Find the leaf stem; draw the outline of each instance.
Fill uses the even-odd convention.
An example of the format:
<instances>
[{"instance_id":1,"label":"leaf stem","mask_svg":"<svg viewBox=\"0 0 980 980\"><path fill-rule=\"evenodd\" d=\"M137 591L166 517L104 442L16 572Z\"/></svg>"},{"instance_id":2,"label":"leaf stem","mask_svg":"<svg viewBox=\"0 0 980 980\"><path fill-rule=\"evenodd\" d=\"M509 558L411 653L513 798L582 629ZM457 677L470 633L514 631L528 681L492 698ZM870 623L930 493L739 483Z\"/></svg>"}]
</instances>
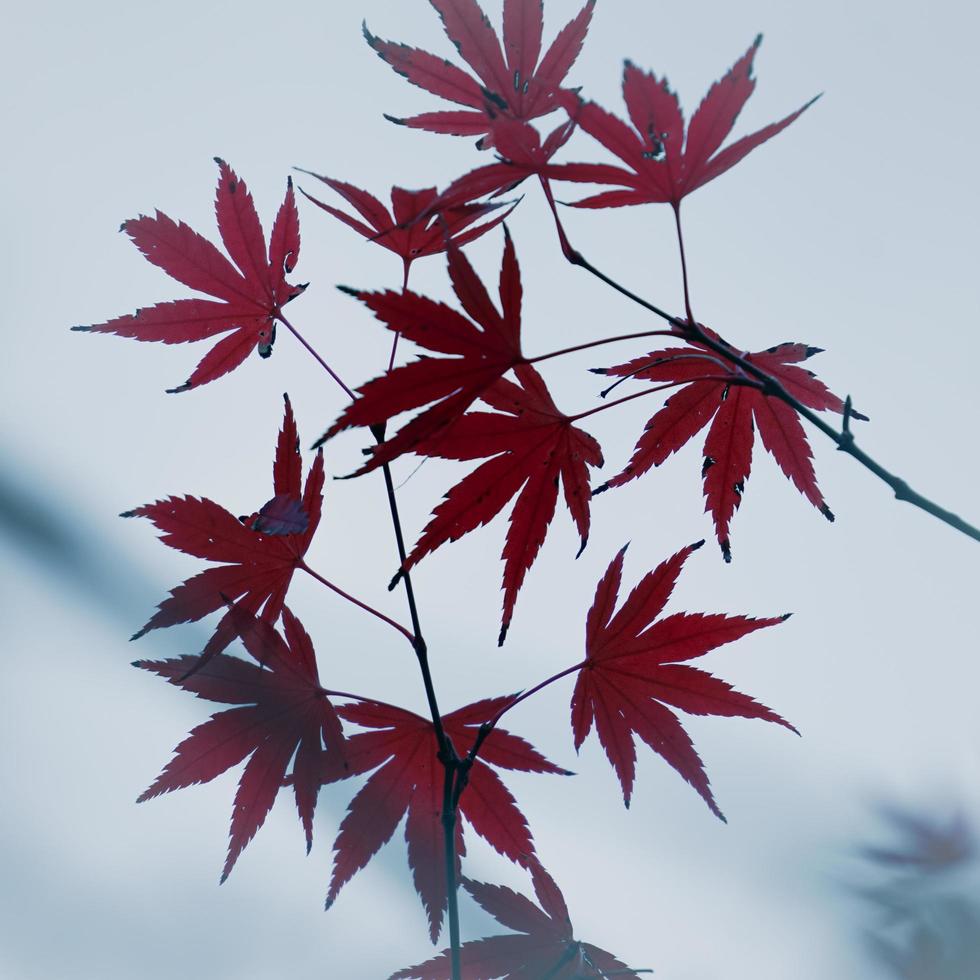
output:
<instances>
[{"instance_id":1,"label":"leaf stem","mask_svg":"<svg viewBox=\"0 0 980 980\"><path fill-rule=\"evenodd\" d=\"M640 391L601 405L570 417L569 421L573 422L604 411L646 395L656 393L690 383L703 381L716 382L753 387L762 390L764 389L761 383L728 375L723 376L704 376L674 381Z\"/></svg>"},{"instance_id":2,"label":"leaf stem","mask_svg":"<svg viewBox=\"0 0 980 980\"><path fill-rule=\"evenodd\" d=\"M355 393L305 339L302 334L298 331L280 311L277 315L277 319L282 323L318 362L351 399L355 399Z\"/></svg>"},{"instance_id":3,"label":"leaf stem","mask_svg":"<svg viewBox=\"0 0 980 980\"><path fill-rule=\"evenodd\" d=\"M696 323L691 307L686 258L680 212L680 200L672 203L680 255L683 284L685 307L688 322L692 324Z\"/></svg>"},{"instance_id":4,"label":"leaf stem","mask_svg":"<svg viewBox=\"0 0 980 980\"><path fill-rule=\"evenodd\" d=\"M740 354L708 334L694 321L688 322L675 317L634 293L595 267L578 251L572 249L565 255L571 263L582 268L619 293L669 323L685 336L712 350L739 367L748 375L761 383L764 394L777 398L787 404L833 442L839 450L849 455L891 488L897 500L907 502L974 540L980 541L980 529L912 489L905 480L888 471L857 445L851 432L838 431L788 392L781 383Z\"/></svg>"},{"instance_id":5,"label":"leaf stem","mask_svg":"<svg viewBox=\"0 0 980 980\"><path fill-rule=\"evenodd\" d=\"M304 561L300 560L296 567L305 571L315 579L348 601L386 623L406 637L414 646L415 638L409 630L383 613L348 593L309 567Z\"/></svg>"},{"instance_id":6,"label":"leaf stem","mask_svg":"<svg viewBox=\"0 0 980 980\"><path fill-rule=\"evenodd\" d=\"M462 764L467 773L475 760L486 739L492 732L503 716L518 704L532 696L551 684L581 669L586 665L587 661L583 661L564 669L511 699L489 720L481 725L474 743Z\"/></svg>"},{"instance_id":7,"label":"leaf stem","mask_svg":"<svg viewBox=\"0 0 980 980\"><path fill-rule=\"evenodd\" d=\"M671 330L654 330L652 331L643 331L606 338L596 340L554 351L528 359L525 363L533 364L572 353L616 342L628 340L659 336L678 337L678 332Z\"/></svg>"}]
</instances>

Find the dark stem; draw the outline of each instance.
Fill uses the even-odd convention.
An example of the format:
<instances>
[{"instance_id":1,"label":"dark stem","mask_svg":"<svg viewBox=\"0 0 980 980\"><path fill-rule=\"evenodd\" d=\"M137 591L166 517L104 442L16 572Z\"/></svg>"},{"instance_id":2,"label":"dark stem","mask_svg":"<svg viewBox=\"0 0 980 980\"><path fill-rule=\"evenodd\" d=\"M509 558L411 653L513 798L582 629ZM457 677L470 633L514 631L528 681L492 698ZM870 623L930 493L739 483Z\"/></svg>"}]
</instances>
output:
<instances>
[{"instance_id":1,"label":"dark stem","mask_svg":"<svg viewBox=\"0 0 980 980\"><path fill-rule=\"evenodd\" d=\"M673 203L673 209L681 262L684 296L686 314L689 323L694 324L696 321L691 308L686 258L680 214L680 201Z\"/></svg>"},{"instance_id":2,"label":"dark stem","mask_svg":"<svg viewBox=\"0 0 980 980\"><path fill-rule=\"evenodd\" d=\"M455 828L456 816L455 803L447 810L445 802L458 800L456 785L459 768L459 759L451 740L444 729L427 656L427 648L422 632L415 595L410 573L405 570L400 576L403 581L412 625L411 632L377 611L350 596L302 564L302 568L329 587L362 608L384 620L404 634L412 644L418 661L438 747L439 758L445 769L447 789L444 794L443 825L453 825L446 830L445 847L447 855L452 854L453 860L447 859L446 869L449 927L451 940L453 969L452 980L461 980L459 922L455 865ZM395 534L400 566L404 566L407 555L390 466L386 463L382 466L391 520ZM279 318L352 400L356 395L290 323L280 314ZM384 440L385 425L371 426L371 431L378 443ZM389 370L393 363L398 337L396 333L389 361ZM402 288L407 288L408 267L406 263Z\"/></svg>"},{"instance_id":3,"label":"dark stem","mask_svg":"<svg viewBox=\"0 0 980 980\"><path fill-rule=\"evenodd\" d=\"M306 572L318 581L345 599L384 622L398 631L408 639L414 646L416 639L412 632L383 613L351 595L313 570L301 560L296 567Z\"/></svg>"},{"instance_id":4,"label":"dark stem","mask_svg":"<svg viewBox=\"0 0 980 980\"><path fill-rule=\"evenodd\" d=\"M442 812L442 819L444 835L444 852L446 868L447 900L447 915L449 924L451 968L453 980L461 980L461 948L456 873L456 848L455 844L458 797L461 790L456 788L457 777L460 771L459 761L454 752L451 759L443 758L444 772L444 786Z\"/></svg>"},{"instance_id":5,"label":"dark stem","mask_svg":"<svg viewBox=\"0 0 980 980\"><path fill-rule=\"evenodd\" d=\"M938 505L911 488L906 481L888 471L857 446L852 433L839 431L827 423L787 391L781 383L731 348L710 336L695 321L690 323L673 316L620 284L595 267L577 251L571 250L568 261L584 269L622 295L666 321L687 337L717 353L740 368L749 376L762 383L763 392L784 402L835 443L840 451L847 453L892 489L896 499L907 502L929 514L972 539L980 541L980 530L952 512Z\"/></svg>"}]
</instances>

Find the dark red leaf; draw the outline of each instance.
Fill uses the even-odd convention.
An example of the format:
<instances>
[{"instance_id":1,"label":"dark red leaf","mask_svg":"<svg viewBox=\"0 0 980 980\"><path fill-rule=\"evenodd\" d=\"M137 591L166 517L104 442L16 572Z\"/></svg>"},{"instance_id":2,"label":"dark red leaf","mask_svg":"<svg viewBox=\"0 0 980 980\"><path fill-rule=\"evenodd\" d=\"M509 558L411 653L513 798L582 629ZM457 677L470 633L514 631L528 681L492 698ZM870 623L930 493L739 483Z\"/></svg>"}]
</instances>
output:
<instances>
[{"instance_id":1,"label":"dark red leaf","mask_svg":"<svg viewBox=\"0 0 980 980\"><path fill-rule=\"evenodd\" d=\"M383 204L367 192L346 183L307 171L303 171L320 180L350 203L364 220L359 220L303 191L304 195L320 208L343 222L369 240L374 241L401 257L407 279L409 267L415 259L445 251L451 244L461 247L486 233L506 219L513 209L513 205L482 224L473 224L484 217L505 207L504 203L469 204L472 199L484 195L478 192L467 198L454 197L453 202L443 203L435 187L412 191L393 186L391 193L392 208L390 212Z\"/></svg>"},{"instance_id":2,"label":"dark red leaf","mask_svg":"<svg viewBox=\"0 0 980 980\"><path fill-rule=\"evenodd\" d=\"M498 413L470 412L434 437L414 447L419 455L464 460L492 457L448 491L402 568L407 570L432 551L489 522L516 496L504 547L502 643L512 617L517 594L542 545L557 504L559 482L584 548L590 531L588 466L602 466L600 445L557 409L540 375L528 364L515 368L521 387L501 378L482 396ZM506 307L520 308L519 282L506 282L501 285Z\"/></svg>"},{"instance_id":3,"label":"dark red leaf","mask_svg":"<svg viewBox=\"0 0 980 980\"><path fill-rule=\"evenodd\" d=\"M465 136L484 135L481 146L493 145L493 122L500 117L526 122L557 109L557 95L582 46L590 22L595 0L588 0L583 8L559 33L542 57L543 4L532 0L507 0L504 9L504 51L489 21L475 0L431 0L442 20L448 36L479 81L445 60L406 45L383 40L364 30L366 40L384 61L410 82L442 98L467 107L468 111L429 112L407 119L392 120L414 128Z\"/></svg>"},{"instance_id":4,"label":"dark red leaf","mask_svg":"<svg viewBox=\"0 0 980 980\"><path fill-rule=\"evenodd\" d=\"M212 244L183 223L178 223L158 211L153 217L144 216L125 222L122 227L147 259L183 284L219 300L184 299L148 307L104 323L71 328L82 331L114 334L142 341L156 341L168 344L193 342L228 333L200 362L187 381L170 392L179 392L208 383L236 368L256 348L262 357L269 356L275 337L275 324L282 307L306 288L286 283L285 276L294 268L300 248L299 225L291 179L275 222L266 255L265 237L248 187L224 161L216 158L220 171L215 207L221 239L234 265Z\"/></svg>"},{"instance_id":5,"label":"dark red leaf","mask_svg":"<svg viewBox=\"0 0 980 980\"><path fill-rule=\"evenodd\" d=\"M206 700L236 705L193 729L154 783L138 798L140 802L170 791L211 780L248 758L238 786L232 817L229 848L221 880L227 878L239 855L265 821L293 759L291 780L309 851L312 845L312 821L324 758L341 769L344 764L344 743L341 722L320 684L312 642L289 608L282 608L285 640L269 625L237 607L231 613L232 626L259 665L222 653L195 671L196 658L188 656L162 661L137 661L135 666L151 671Z\"/></svg>"},{"instance_id":6,"label":"dark red leaf","mask_svg":"<svg viewBox=\"0 0 980 980\"><path fill-rule=\"evenodd\" d=\"M569 181L618 185L626 189L601 193L577 202L574 206L588 208L614 207L645 203L668 202L677 208L684 197L734 166L751 151L788 126L816 100L811 100L794 113L718 151L722 143L730 133L743 106L754 89L753 60L761 40L761 35L723 78L712 86L687 127L686 138L683 116L675 93L669 89L667 82L626 62L623 80L623 94L633 128L594 103L581 101L575 93L563 92L559 97L574 121L622 161L627 167L573 163L553 168L549 176Z\"/></svg>"},{"instance_id":7,"label":"dark red leaf","mask_svg":"<svg viewBox=\"0 0 980 980\"><path fill-rule=\"evenodd\" d=\"M667 399L663 407L648 421L627 467L604 485L603 489L622 485L661 464L710 423L703 451L703 475L706 509L712 515L718 540L727 561L731 557L730 524L740 503L750 471L755 425L767 450L801 493L830 520L834 518L817 485L810 445L796 412L786 403L755 388L719 380L698 380L705 377L731 377L736 382L736 367L701 345L655 351L626 363L605 369L603 373L661 383L687 382ZM820 349L788 342L758 353L739 353L784 385L795 398L814 410L843 411L843 402L810 372L796 365ZM853 418L867 418L857 412Z\"/></svg>"},{"instance_id":8,"label":"dark red leaf","mask_svg":"<svg viewBox=\"0 0 980 980\"><path fill-rule=\"evenodd\" d=\"M635 735L665 759L702 796L712 811L724 819L714 800L703 765L680 721L667 705L695 714L762 718L795 730L777 714L700 669L677 665L759 629L781 623L786 617L759 619L719 615L677 614L658 620L672 592L685 560L703 541L675 554L639 582L616 613L625 547L616 555L599 583L586 626L586 658L578 675L570 706L574 743L578 750L595 723L598 737L621 783L625 803L629 807L635 775Z\"/></svg>"},{"instance_id":9,"label":"dark red leaf","mask_svg":"<svg viewBox=\"0 0 980 980\"><path fill-rule=\"evenodd\" d=\"M538 980L556 978L567 980L584 980L609 976L640 977L612 954L592 945L575 940L564 899L556 884L537 860L532 858L527 863L541 908L524 896L507 887L482 883L464 878L462 883L473 899L504 926L517 934L497 936L464 943L461 948L462 977L466 980ZM450 953L448 949L428 961L393 974L390 980L452 980Z\"/></svg>"},{"instance_id":10,"label":"dark red leaf","mask_svg":"<svg viewBox=\"0 0 980 980\"><path fill-rule=\"evenodd\" d=\"M511 368L525 360L521 350L520 274L513 243L506 229L500 292L502 313L497 310L466 257L455 246L448 249L448 266L453 288L469 319L448 307L410 291L354 294L390 329L427 350L452 356L444 358L425 357L393 370L359 387L357 398L318 441L317 446L349 426L378 426L400 413L431 405L372 451L370 461L354 475L367 472L431 439L462 415L470 405Z\"/></svg>"},{"instance_id":11,"label":"dark red leaf","mask_svg":"<svg viewBox=\"0 0 980 980\"><path fill-rule=\"evenodd\" d=\"M294 501L306 520L305 531L291 533L284 530L262 531L262 521L277 519L258 515L241 521L218 504L206 498L170 497L125 513L127 517L148 517L161 532L161 541L179 551L220 564L195 575L174 589L134 639L153 629L196 621L234 602L272 625L278 620L293 573L301 563L320 521L324 475L322 453L318 453L309 471L301 501ZM270 504L298 493L302 466L295 423L290 403L286 397L284 420L278 441L273 479L277 495ZM223 650L234 637L231 612L225 614L203 653L201 663ZM282 522L288 515L280 513L277 518Z\"/></svg>"},{"instance_id":12,"label":"dark red leaf","mask_svg":"<svg viewBox=\"0 0 980 980\"><path fill-rule=\"evenodd\" d=\"M432 942L437 940L447 902L441 813L442 809L444 770L438 758L438 744L431 722L411 712L375 701L343 706L337 710L343 718L371 731L353 735L348 741L348 770L340 771L326 757L322 777L326 783L376 769L352 801L335 844L335 865L326 904L331 906L344 884L363 868L392 835L404 815L408 814L405 833L414 882L428 915ZM567 775L523 740L497 727L488 737L469 774L469 782L460 799L459 811L468 824L500 853L519 864L534 852L534 845L524 817L511 796L490 766ZM443 725L460 758L471 749L479 729L509 697L467 706L443 717ZM460 822L457 855L464 853Z\"/></svg>"}]
</instances>

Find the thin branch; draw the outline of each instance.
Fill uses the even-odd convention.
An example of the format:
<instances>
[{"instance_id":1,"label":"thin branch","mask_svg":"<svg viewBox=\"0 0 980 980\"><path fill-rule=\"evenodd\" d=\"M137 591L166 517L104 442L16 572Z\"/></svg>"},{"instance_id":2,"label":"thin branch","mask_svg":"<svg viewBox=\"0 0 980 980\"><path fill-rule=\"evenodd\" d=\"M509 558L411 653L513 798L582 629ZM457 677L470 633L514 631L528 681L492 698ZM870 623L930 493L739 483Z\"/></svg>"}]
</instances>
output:
<instances>
[{"instance_id":1,"label":"thin branch","mask_svg":"<svg viewBox=\"0 0 980 980\"><path fill-rule=\"evenodd\" d=\"M851 432L838 431L788 392L780 382L728 346L707 334L696 322L688 322L675 317L629 290L595 267L577 251L571 249L571 254L565 253L571 263L584 269L613 289L672 325L687 337L717 353L740 368L749 376L762 383L763 392L784 402L836 444L838 449L852 457L892 489L896 499L907 502L929 514L972 539L980 541L980 530L957 515L935 503L911 488L905 480L888 471L864 451L858 447Z\"/></svg>"}]
</instances>

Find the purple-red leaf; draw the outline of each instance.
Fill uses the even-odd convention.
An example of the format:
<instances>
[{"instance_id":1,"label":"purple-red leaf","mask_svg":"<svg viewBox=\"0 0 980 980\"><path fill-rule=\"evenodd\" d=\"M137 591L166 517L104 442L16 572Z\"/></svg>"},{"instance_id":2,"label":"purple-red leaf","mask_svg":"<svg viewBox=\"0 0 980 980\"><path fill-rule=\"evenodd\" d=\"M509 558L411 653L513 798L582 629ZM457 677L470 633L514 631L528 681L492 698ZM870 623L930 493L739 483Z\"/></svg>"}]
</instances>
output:
<instances>
[{"instance_id":1,"label":"purple-red leaf","mask_svg":"<svg viewBox=\"0 0 980 980\"><path fill-rule=\"evenodd\" d=\"M185 383L169 391L178 392L203 385L235 369L255 348L263 358L270 355L275 336L275 323L283 306L306 288L289 284L284 278L295 266L300 246L299 228L292 183L288 180L286 196L275 221L267 252L263 231L248 187L223 160L218 159L219 177L215 207L221 239L234 264L211 243L183 223L177 223L161 212L124 222L123 229L149 261L191 289L208 294L218 300L187 299L163 303L99 324L72 328L81 331L116 334L138 340L162 342L168 344L193 342L228 333L211 349Z\"/></svg>"},{"instance_id":2,"label":"purple-red leaf","mask_svg":"<svg viewBox=\"0 0 980 980\"><path fill-rule=\"evenodd\" d=\"M508 370L525 360L521 350L520 274L512 239L505 233L500 294L502 312L498 312L484 286L462 252L454 246L448 249L448 268L455 293L470 319L450 308L410 291L355 294L388 328L429 351L456 356L440 358L425 357L395 369L359 387L357 398L321 437L318 445L350 426L379 426L398 414L430 405L374 450L369 461L357 474L365 473L431 439L457 419Z\"/></svg>"},{"instance_id":3,"label":"purple-red leaf","mask_svg":"<svg viewBox=\"0 0 980 980\"><path fill-rule=\"evenodd\" d=\"M466 980L535 980L558 978L565 980L599 979L609 977L640 977L637 973L607 951L575 939L563 896L552 878L536 859L532 858L527 862L540 908L523 895L505 886L487 884L464 878L462 883L473 899L503 925L517 934L496 936L464 943L460 952L462 975ZM424 963L396 972L389 980L452 980L451 952L447 949Z\"/></svg>"},{"instance_id":4,"label":"purple-red leaf","mask_svg":"<svg viewBox=\"0 0 980 980\"><path fill-rule=\"evenodd\" d=\"M339 769L344 767L344 742L340 720L320 684L312 644L305 630L288 608L282 608L285 640L269 625L237 607L230 613L234 632L241 636L258 666L228 654L220 654L196 670L196 658L188 656L162 661L137 661L135 666L149 670L203 699L237 706L219 713L195 728L176 748L174 756L151 786L139 798L139 802L181 788L209 781L248 758L235 797L228 853L221 879L227 878L239 855L262 825L293 760L291 781L309 852L312 845L312 821L324 757Z\"/></svg>"},{"instance_id":5,"label":"purple-red leaf","mask_svg":"<svg viewBox=\"0 0 980 980\"><path fill-rule=\"evenodd\" d=\"M606 374L650 381L655 383L684 382L647 423L627 466L603 486L609 488L624 484L658 466L710 424L703 450L703 478L707 512L711 512L720 546L727 561L731 559L730 524L740 504L750 472L755 426L763 443L786 476L808 500L830 520L834 518L817 484L810 445L796 412L784 402L753 387L739 384L735 366L703 346L693 343L688 347L659 350L602 371ZM782 384L787 391L810 409L842 412L844 403L799 363L820 349L788 342L757 353L737 352ZM854 418L865 419L860 413L852 413ZM731 381L723 380L730 373Z\"/></svg>"},{"instance_id":6,"label":"purple-red leaf","mask_svg":"<svg viewBox=\"0 0 980 980\"><path fill-rule=\"evenodd\" d=\"M792 123L816 100L811 100L789 116L719 150L756 84L752 74L753 59L761 41L761 35L720 81L714 84L694 115L686 131L677 97L666 81L627 62L624 69L623 93L632 127L594 103L582 101L575 93L563 92L559 97L573 120L622 161L625 167L575 163L553 168L551 176L568 181L618 185L627 189L604 192L574 203L576 207L599 208L669 201L676 209L683 198L732 167L754 149Z\"/></svg>"},{"instance_id":7,"label":"purple-red leaf","mask_svg":"<svg viewBox=\"0 0 980 980\"><path fill-rule=\"evenodd\" d=\"M598 737L619 779L627 807L630 803L635 775L635 736L639 737L693 786L716 815L724 819L716 804L702 762L671 707L695 714L760 718L796 730L774 712L706 672L677 663L692 659L756 630L781 623L786 617L759 619L719 615L677 614L659 620L686 559L701 543L683 549L645 576L615 612L625 549L618 553L599 582L586 627L586 658L580 670L571 701L571 718L574 744L578 750L595 723Z\"/></svg>"},{"instance_id":8,"label":"purple-red leaf","mask_svg":"<svg viewBox=\"0 0 980 980\"><path fill-rule=\"evenodd\" d=\"M227 606L230 601L272 625L279 618L294 571L300 565L320 521L324 477L322 455L318 453L308 473L301 500L299 496L302 466L295 422L289 401L286 397L283 426L278 441L273 475L276 496L262 509L270 512L241 520L208 498L170 497L128 512L125 516L148 517L162 533L161 540L170 547L202 559L220 564L202 571L175 588L134 639L153 629L196 621ZM230 612L226 612L202 656L201 664L225 648L235 635ZM284 524L306 524L302 531L289 531ZM262 526L269 521L276 526L271 532Z\"/></svg>"},{"instance_id":9,"label":"purple-red leaf","mask_svg":"<svg viewBox=\"0 0 980 980\"><path fill-rule=\"evenodd\" d=\"M437 111L394 122L434 132L483 137L482 146L493 145L493 122L500 117L525 122L546 114L558 107L558 93L581 48L591 20L595 0L588 0L580 12L561 30L542 57L543 4L534 0L507 0L504 7L504 48L476 0L430 0L442 19L447 35L479 80L445 60L418 49L384 40L364 30L366 40L384 61L410 82L442 98L463 106L468 110Z\"/></svg>"},{"instance_id":10,"label":"purple-red leaf","mask_svg":"<svg viewBox=\"0 0 980 980\"><path fill-rule=\"evenodd\" d=\"M364 867L393 834L404 815L408 814L405 833L414 882L428 915L432 942L437 940L447 902L442 813L444 769L438 758L439 745L431 722L411 712L375 701L342 706L337 712L346 720L373 731L352 735L347 742L348 769L340 771L325 757L322 782L330 782L376 769L352 801L335 843L336 857L326 904L332 904L343 885ZM527 771L565 774L523 740L496 727L485 740L480 757L474 762L458 808L468 824L502 855L520 864L535 851L525 819L513 798L490 766ZM474 703L442 717L443 727L461 758L471 749L481 724L489 719L509 697ZM460 822L456 854L464 854Z\"/></svg>"},{"instance_id":11,"label":"purple-red leaf","mask_svg":"<svg viewBox=\"0 0 980 980\"><path fill-rule=\"evenodd\" d=\"M402 568L406 570L446 542L453 541L490 521L516 496L502 556L504 560L501 644L510 624L518 592L541 547L556 508L560 483L568 510L578 530L582 549L587 542L590 522L588 468L603 465L599 444L557 409L540 375L529 364L516 367L520 387L502 378L481 397L499 412L470 412L436 436L414 447L419 455L464 460L491 457L447 492L444 501L434 509L432 518ZM501 288L505 306L520 307L519 282Z\"/></svg>"}]
</instances>

